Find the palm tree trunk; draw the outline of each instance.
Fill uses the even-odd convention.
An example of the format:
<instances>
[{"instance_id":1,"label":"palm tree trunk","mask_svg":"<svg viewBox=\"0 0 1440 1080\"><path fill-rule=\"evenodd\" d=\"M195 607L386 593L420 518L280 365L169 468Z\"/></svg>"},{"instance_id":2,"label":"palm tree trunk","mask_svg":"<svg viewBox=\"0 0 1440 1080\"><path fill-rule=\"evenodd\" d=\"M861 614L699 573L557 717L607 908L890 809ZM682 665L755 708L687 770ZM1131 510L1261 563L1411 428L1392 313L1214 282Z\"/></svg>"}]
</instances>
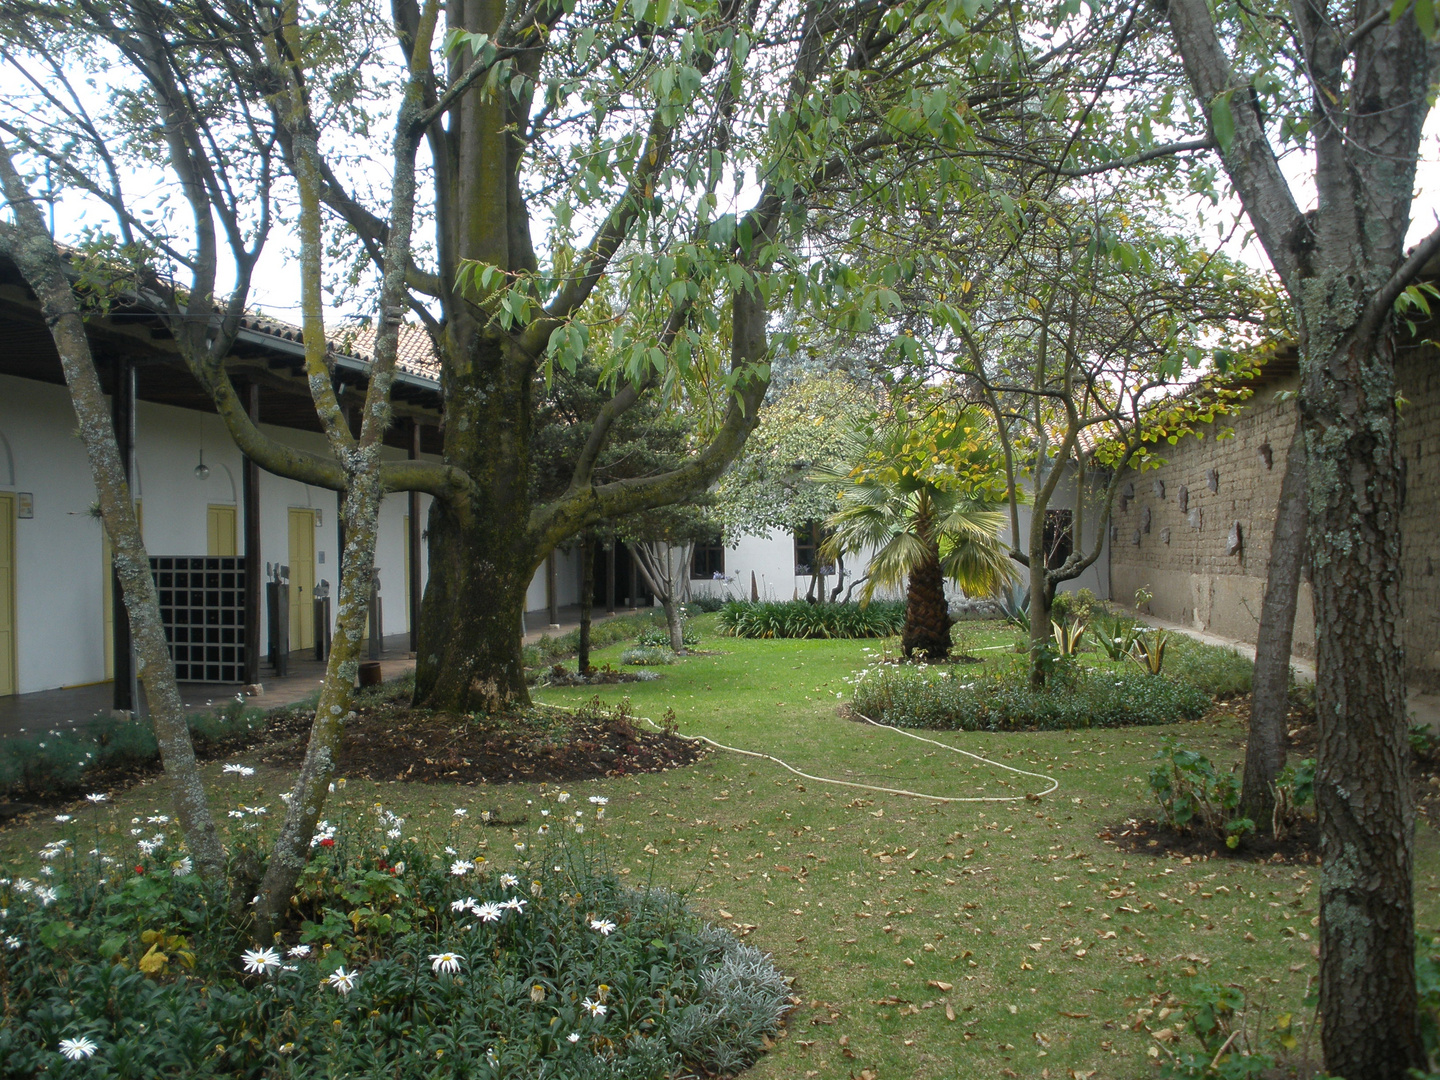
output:
<instances>
[{"instance_id":1,"label":"palm tree trunk","mask_svg":"<svg viewBox=\"0 0 1440 1080\"><path fill-rule=\"evenodd\" d=\"M910 657L917 651L930 660L945 659L949 654L951 621L944 592L944 579L940 564L938 544L932 540L927 543L927 551L924 559L911 573L908 581L906 618L901 644L905 656Z\"/></svg>"}]
</instances>

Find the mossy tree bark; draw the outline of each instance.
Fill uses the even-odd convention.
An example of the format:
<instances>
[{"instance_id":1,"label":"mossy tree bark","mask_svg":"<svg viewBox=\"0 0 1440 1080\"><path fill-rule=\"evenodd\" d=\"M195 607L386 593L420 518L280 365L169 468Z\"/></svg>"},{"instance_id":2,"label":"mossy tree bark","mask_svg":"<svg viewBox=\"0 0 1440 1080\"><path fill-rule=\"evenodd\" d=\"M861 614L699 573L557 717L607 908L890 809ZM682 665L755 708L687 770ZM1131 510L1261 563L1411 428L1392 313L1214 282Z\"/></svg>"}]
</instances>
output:
<instances>
[{"instance_id":1,"label":"mossy tree bark","mask_svg":"<svg viewBox=\"0 0 1440 1080\"><path fill-rule=\"evenodd\" d=\"M33 197L18 174L7 147L0 142L0 186L15 218L14 225L0 225L0 246L12 258L39 299L59 355L97 495L101 519L113 546L115 570L122 586L140 681L143 685L166 776L171 785L176 817L199 872L212 881L224 881L226 858L201 779L167 643L156 590L107 403L93 361L81 310L58 252Z\"/></svg>"},{"instance_id":2,"label":"mossy tree bark","mask_svg":"<svg viewBox=\"0 0 1440 1080\"><path fill-rule=\"evenodd\" d=\"M1318 210L1302 214L1267 136L1274 128L1256 96L1232 91L1247 84L1226 47L1249 39L1220 32L1205 0L1170 0L1168 12L1174 39L1229 174L1299 320L1301 354L1300 416L1305 445L1308 532L1317 634L1318 757L1315 787L1321 838L1319 1001L1325 1069L1335 1075L1398 1080L1428 1066L1420 1030L1414 967L1413 866L1414 811L1410 784L1400 594L1399 454L1396 441L1395 302L1440 247L1440 228L1405 254L1419 146L1439 54L1408 10L1370 0L1347 7L1296 5L1293 43L1304 59L1298 97L1308 103L1307 123L1313 133Z\"/></svg>"}]
</instances>

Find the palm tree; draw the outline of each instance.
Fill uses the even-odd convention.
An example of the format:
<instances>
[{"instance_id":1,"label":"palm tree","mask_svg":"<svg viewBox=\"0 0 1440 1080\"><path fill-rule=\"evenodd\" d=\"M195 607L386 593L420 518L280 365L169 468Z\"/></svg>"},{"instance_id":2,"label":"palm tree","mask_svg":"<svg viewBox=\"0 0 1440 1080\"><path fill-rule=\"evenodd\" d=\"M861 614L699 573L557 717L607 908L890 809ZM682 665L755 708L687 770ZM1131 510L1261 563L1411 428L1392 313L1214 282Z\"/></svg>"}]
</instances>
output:
<instances>
[{"instance_id":1,"label":"palm tree","mask_svg":"<svg viewBox=\"0 0 1440 1080\"><path fill-rule=\"evenodd\" d=\"M932 419L917 427L894 425L851 433L840 466L811 474L811 479L836 487L839 509L824 522L829 534L821 550L830 558L871 548L872 555L860 602L868 603L877 588L907 584L906 619L901 644L907 658L917 652L932 660L949 656L951 620L943 587L947 577L969 595L994 595L1014 576L1011 561L997 534L1005 521L995 481L998 469L992 444L984 436L984 422L968 412L946 419Z\"/></svg>"}]
</instances>

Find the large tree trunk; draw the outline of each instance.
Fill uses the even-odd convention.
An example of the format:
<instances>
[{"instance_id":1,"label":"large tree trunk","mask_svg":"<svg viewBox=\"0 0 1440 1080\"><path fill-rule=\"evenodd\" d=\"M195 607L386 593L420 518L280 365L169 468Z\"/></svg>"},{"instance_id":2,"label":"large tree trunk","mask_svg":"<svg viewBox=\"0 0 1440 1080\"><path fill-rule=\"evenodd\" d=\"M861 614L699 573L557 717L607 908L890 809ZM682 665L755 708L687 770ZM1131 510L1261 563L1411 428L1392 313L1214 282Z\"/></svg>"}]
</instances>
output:
<instances>
[{"instance_id":1,"label":"large tree trunk","mask_svg":"<svg viewBox=\"0 0 1440 1080\"><path fill-rule=\"evenodd\" d=\"M1378 341L1356 340L1347 327L1337 333L1318 318L1310 320L1302 399L1317 640L1317 697L1319 740L1315 787L1322 857L1320 918L1322 1042L1327 1072L1348 1077L1400 1078L1427 1064L1419 1027L1414 963L1413 872L1414 815L1406 721L1400 582L1400 510L1393 343L1387 328Z\"/></svg>"},{"instance_id":2,"label":"large tree trunk","mask_svg":"<svg viewBox=\"0 0 1440 1080\"><path fill-rule=\"evenodd\" d=\"M1274 782L1285 765L1287 748L1286 720L1289 706L1289 677L1292 642L1305 542L1306 510L1304 433L1298 421L1288 454L1273 531L1267 581L1257 635L1250 718L1242 785L1242 810L1262 828L1274 817Z\"/></svg>"},{"instance_id":3,"label":"large tree trunk","mask_svg":"<svg viewBox=\"0 0 1440 1080\"><path fill-rule=\"evenodd\" d=\"M13 227L0 226L0 238L40 301L62 365L97 494L101 517L114 551L114 567L122 587L140 681L144 688L166 778L170 780L176 817L199 872L212 881L223 881L226 860L204 789L168 649L156 591L107 404L92 359L83 318L55 246L34 201L15 170L7 149L0 143L0 184L16 220Z\"/></svg>"},{"instance_id":4,"label":"large tree trunk","mask_svg":"<svg viewBox=\"0 0 1440 1080\"><path fill-rule=\"evenodd\" d=\"M950 628L952 624L944 591L944 579L940 564L938 545L927 541L926 557L911 573L908 580L906 616L901 642L904 655L909 658L918 652L930 660L944 659L950 652Z\"/></svg>"},{"instance_id":5,"label":"large tree trunk","mask_svg":"<svg viewBox=\"0 0 1440 1080\"><path fill-rule=\"evenodd\" d=\"M430 569L421 616L421 649L417 657L415 703L421 707L456 712L479 710L491 712L529 704L519 629L529 583L543 556L524 550L524 543L503 516L481 515L466 521L447 504L437 499L432 505L429 525Z\"/></svg>"}]
</instances>

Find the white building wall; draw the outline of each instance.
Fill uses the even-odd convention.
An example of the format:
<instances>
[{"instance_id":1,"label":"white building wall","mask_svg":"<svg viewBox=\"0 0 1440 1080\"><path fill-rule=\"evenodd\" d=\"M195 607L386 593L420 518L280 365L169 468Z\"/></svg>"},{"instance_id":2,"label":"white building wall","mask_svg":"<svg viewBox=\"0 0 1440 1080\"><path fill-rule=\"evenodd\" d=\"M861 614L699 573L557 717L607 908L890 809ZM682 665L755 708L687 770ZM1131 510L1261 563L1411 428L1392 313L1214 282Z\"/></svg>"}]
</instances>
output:
<instances>
[{"instance_id":1,"label":"white building wall","mask_svg":"<svg viewBox=\"0 0 1440 1080\"><path fill-rule=\"evenodd\" d=\"M1101 552L1096 561L1076 578L1061 584L1056 591L1067 592L1089 589L1102 599L1110 599L1109 556L1109 532L1102 534ZM1083 535L1077 542L1077 548L1087 555L1093 547L1097 533L1097 523L1100 511L1094 492L1087 492L1084 517L1082 524ZM1076 490L1073 482L1066 480L1058 484L1050 500L1050 508L1074 510L1076 503ZM1021 551L1027 547L1033 508L1023 503L1018 509ZM1028 571L1019 566L1019 589L1028 587ZM1007 523L999 535L1007 543L1011 542L1011 530L1008 523L1009 517L1007 508Z\"/></svg>"},{"instance_id":2,"label":"white building wall","mask_svg":"<svg viewBox=\"0 0 1440 1080\"><path fill-rule=\"evenodd\" d=\"M0 375L0 489L34 493L34 518L17 521L17 691L21 693L101 681L105 678L103 529L93 511L95 492L66 387ZM151 555L204 555L207 548L206 509L211 504L239 505L243 459L217 416L142 401L137 403L134 495L141 501L144 539ZM338 498L336 493L260 472L261 563L289 563L289 507L320 509L315 540L315 581L329 580L333 596L338 585ZM387 634L407 633L406 562L408 494L395 492L384 499L380 514L376 553ZM288 445L327 453L322 435L261 424L262 430ZM202 451L210 474L203 481L194 474ZM421 495L422 530L428 518L431 496ZM243 548L243 511L237 513L237 540ZM261 652L269 649L262 605ZM386 446L385 456L403 460L405 451ZM429 566L422 544L422 583Z\"/></svg>"}]
</instances>

